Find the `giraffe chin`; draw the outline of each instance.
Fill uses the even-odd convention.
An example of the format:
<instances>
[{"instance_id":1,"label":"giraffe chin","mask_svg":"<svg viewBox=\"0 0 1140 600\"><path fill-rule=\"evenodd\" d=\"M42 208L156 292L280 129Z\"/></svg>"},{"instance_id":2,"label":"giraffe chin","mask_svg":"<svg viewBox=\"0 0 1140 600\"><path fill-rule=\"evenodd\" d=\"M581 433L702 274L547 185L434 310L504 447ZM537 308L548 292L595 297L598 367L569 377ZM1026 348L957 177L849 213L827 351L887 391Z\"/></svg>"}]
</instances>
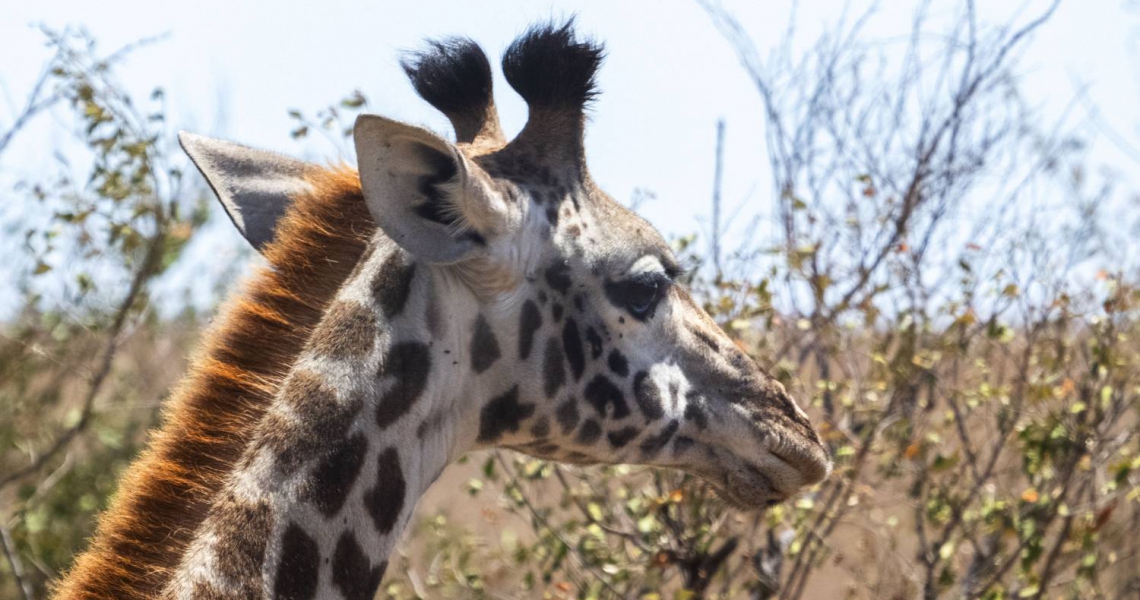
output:
<instances>
[{"instance_id":1,"label":"giraffe chin","mask_svg":"<svg viewBox=\"0 0 1140 600\"><path fill-rule=\"evenodd\" d=\"M723 471L716 473L697 473L713 487L719 498L734 509L744 512L761 511L789 500L806 487L821 479L803 472L782 456L773 452L766 452L759 456L744 457L737 454L727 454Z\"/></svg>"},{"instance_id":2,"label":"giraffe chin","mask_svg":"<svg viewBox=\"0 0 1140 600\"><path fill-rule=\"evenodd\" d=\"M786 501L790 496L775 488L767 477L751 466L730 470L725 475L722 481L712 481L711 483L721 500L733 508L743 512L761 511Z\"/></svg>"}]
</instances>

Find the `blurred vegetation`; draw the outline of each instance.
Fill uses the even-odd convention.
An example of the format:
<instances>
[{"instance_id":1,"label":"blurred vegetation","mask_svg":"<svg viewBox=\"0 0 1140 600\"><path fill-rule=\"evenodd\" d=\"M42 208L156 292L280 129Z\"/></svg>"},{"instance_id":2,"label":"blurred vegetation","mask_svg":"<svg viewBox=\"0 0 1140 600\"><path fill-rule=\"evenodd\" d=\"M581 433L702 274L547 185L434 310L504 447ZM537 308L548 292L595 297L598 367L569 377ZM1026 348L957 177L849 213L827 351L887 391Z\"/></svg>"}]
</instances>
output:
<instances>
[{"instance_id":1,"label":"blurred vegetation","mask_svg":"<svg viewBox=\"0 0 1140 600\"><path fill-rule=\"evenodd\" d=\"M386 598L752 598L1140 598L1140 318L1140 295L1128 214L1113 213L1116 183L1089 164L1081 134L1063 123L1046 123L1018 91L1017 57L1053 11L994 26L980 22L970 1L936 14L922 3L906 41L875 45L864 38L873 13L845 17L817 40L802 43L793 27L772 56L763 59L732 15L708 1L703 7L734 48L763 101L775 194L772 220L738 225L712 221L704 235L674 240L698 298L739 345L781 380L817 422L836 460L834 475L789 504L751 515L728 510L700 480L673 472L631 467L579 468L556 465L507 451L471 454L440 481L388 571L380 593ZM184 257L185 244L206 221L206 193L184 187L165 126L161 89L137 103L113 79L113 70L136 46L104 56L82 31L44 32L56 53L28 102L28 119L51 106L69 115L92 160L87 172L67 164L55 178L20 184L14 192L51 220L44 226L23 226L23 309L0 328L0 529L7 561L0 564L0 597L37 597L78 551L121 472L157 419L159 403L180 373L206 319L192 312L157 311L150 298L153 284ZM313 116L293 109L294 138L322 135L342 145L348 122L369 104L357 91ZM654 211L651 191L630 200ZM23 125L19 118L0 138L8 141Z\"/></svg>"},{"instance_id":2,"label":"blurred vegetation","mask_svg":"<svg viewBox=\"0 0 1140 600\"><path fill-rule=\"evenodd\" d=\"M183 191L181 170L169 161L163 90L155 89L140 103L114 79L114 68L151 39L104 54L85 30L44 31L45 41L53 51L24 108L10 126L0 132L0 158L31 120L50 111L68 118L81 168L61 156L55 173L36 181L17 181L7 202L25 203L27 214L51 216L6 224L6 235L20 236L20 255L6 258L22 271L11 292L22 294L22 308L0 328L0 492L0 525L6 558L0 597L38 596L45 582L64 568L92 530L94 517L113 491L117 476L138 450L146 429L156 422L158 404L180 368L199 323L161 322L149 304L152 284L180 259L187 243L209 214L206 194Z\"/></svg>"}]
</instances>

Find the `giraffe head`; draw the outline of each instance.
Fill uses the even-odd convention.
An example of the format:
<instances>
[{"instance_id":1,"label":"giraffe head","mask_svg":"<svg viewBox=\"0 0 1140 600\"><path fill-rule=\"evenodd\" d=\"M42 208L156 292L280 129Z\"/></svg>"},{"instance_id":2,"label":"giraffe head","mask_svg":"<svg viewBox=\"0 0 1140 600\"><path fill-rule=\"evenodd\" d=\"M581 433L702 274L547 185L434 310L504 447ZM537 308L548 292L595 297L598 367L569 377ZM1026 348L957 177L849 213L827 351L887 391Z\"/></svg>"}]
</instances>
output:
<instances>
[{"instance_id":1,"label":"giraffe head","mask_svg":"<svg viewBox=\"0 0 1140 600\"><path fill-rule=\"evenodd\" d=\"M573 463L629 463L671 467L694 473L711 482L732 505L752 509L778 502L828 475L829 457L813 427L784 388L737 348L677 280L681 270L668 244L651 225L607 195L589 176L583 144L586 106L596 94L594 77L603 56L601 46L576 38L570 23L534 27L508 47L503 59L505 78L529 105L529 118L523 130L508 143L501 132L492 96L490 64L480 48L465 38L437 42L403 62L418 94L449 117L456 131L455 143L424 129L369 114L358 119L354 132L363 197L379 228L379 242L398 245L402 271L378 262L367 276L374 287L423 287L393 292L400 301L421 305L400 318L413 321L394 334L388 361L431 365L429 371L411 379L418 393L431 387L448 401L417 414L419 436L433 428L446 427L459 448L505 446L544 458ZM193 140L188 149L199 165L215 163L214 171L233 171L229 164L243 164L242 176L209 175L236 223L256 245L271 236L273 219L282 211L263 207L292 186L303 185L304 166L280 166L283 159L235 151ZM400 356L396 338L412 340L417 352ZM380 310L392 293L375 293Z\"/></svg>"},{"instance_id":2,"label":"giraffe head","mask_svg":"<svg viewBox=\"0 0 1140 600\"><path fill-rule=\"evenodd\" d=\"M498 380L507 392L481 407L478 444L505 445L547 458L578 463L638 463L682 468L707 478L734 504L757 507L781 499L827 475L828 456L811 424L782 387L739 350L676 280L681 271L669 246L648 223L612 199L589 176L583 146L584 108L595 94L594 73L602 58L601 47L576 39L570 26L534 28L507 49L502 63L508 83L528 102L529 120L515 140L503 145L490 94L490 71L461 68L487 62L479 48L470 42L439 45L406 65L420 94L451 117L460 143L454 146L428 132L366 116L355 130L362 183L382 227L409 251L429 261L448 262L478 298L480 316L472 332L472 376ZM414 161L402 179L392 166L401 160Z\"/></svg>"}]
</instances>

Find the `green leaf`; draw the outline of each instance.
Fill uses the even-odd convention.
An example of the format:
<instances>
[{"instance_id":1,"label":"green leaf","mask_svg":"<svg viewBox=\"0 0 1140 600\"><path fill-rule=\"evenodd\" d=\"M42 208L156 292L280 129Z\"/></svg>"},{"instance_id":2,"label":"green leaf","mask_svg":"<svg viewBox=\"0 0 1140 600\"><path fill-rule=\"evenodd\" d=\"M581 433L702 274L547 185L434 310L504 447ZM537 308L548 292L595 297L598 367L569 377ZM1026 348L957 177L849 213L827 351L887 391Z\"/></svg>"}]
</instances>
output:
<instances>
[{"instance_id":1,"label":"green leaf","mask_svg":"<svg viewBox=\"0 0 1140 600\"><path fill-rule=\"evenodd\" d=\"M360 91L355 91L349 96L341 101L341 106L348 108L357 108L362 106L366 103L366 99Z\"/></svg>"}]
</instances>

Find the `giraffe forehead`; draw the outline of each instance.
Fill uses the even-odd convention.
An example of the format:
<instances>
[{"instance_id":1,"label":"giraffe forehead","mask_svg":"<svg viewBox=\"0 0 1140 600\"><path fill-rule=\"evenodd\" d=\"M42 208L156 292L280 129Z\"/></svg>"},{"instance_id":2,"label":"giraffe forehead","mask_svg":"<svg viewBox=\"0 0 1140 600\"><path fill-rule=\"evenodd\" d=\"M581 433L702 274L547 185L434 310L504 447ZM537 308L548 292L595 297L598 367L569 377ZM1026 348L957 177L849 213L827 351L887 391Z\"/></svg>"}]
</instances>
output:
<instances>
[{"instance_id":1,"label":"giraffe forehead","mask_svg":"<svg viewBox=\"0 0 1140 600\"><path fill-rule=\"evenodd\" d=\"M471 170L514 211L518 211L520 228L512 234L493 243L498 253L524 272L527 280L540 281L534 276L552 265L570 270L563 278L592 278L600 283L648 272L666 272L671 274L680 270L670 246L652 225L603 191L577 165L559 165L521 151L503 151L477 155L464 148L475 167Z\"/></svg>"}]
</instances>

